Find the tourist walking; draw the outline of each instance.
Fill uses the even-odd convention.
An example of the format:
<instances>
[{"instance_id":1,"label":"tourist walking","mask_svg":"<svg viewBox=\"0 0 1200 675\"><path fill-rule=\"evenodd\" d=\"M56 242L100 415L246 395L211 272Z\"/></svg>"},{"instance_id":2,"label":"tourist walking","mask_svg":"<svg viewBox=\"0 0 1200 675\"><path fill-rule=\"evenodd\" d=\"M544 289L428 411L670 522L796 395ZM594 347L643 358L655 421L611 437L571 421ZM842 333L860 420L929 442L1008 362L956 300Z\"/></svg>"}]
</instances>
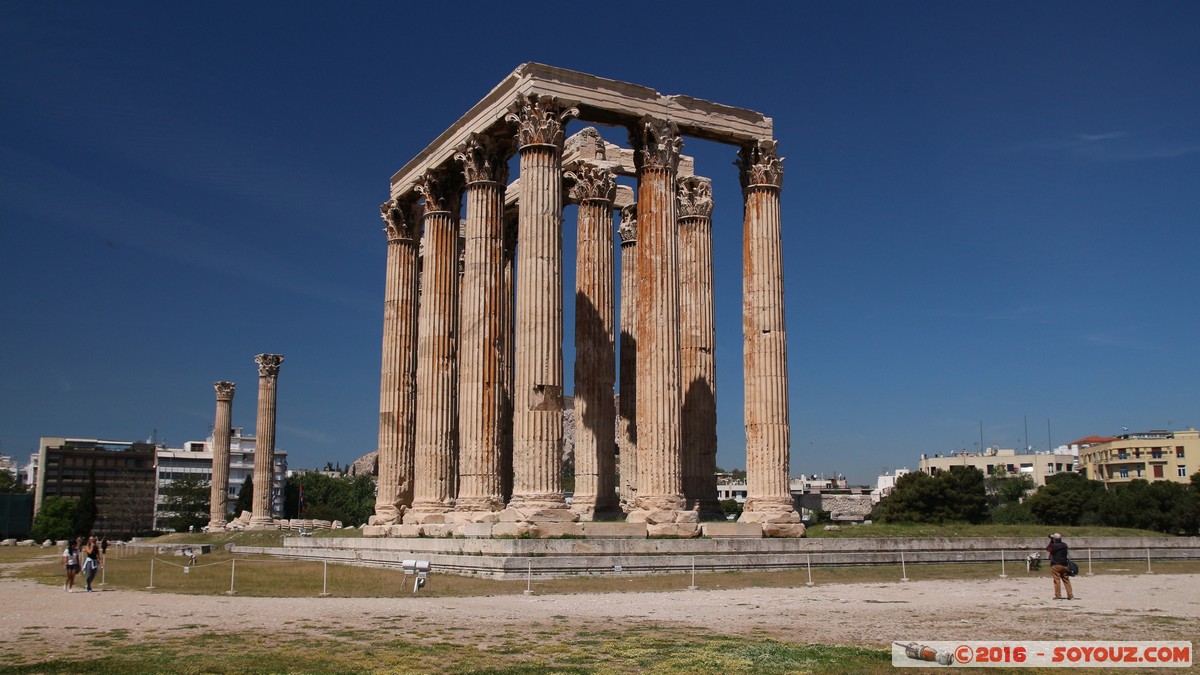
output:
<instances>
[{"instance_id":1,"label":"tourist walking","mask_svg":"<svg viewBox=\"0 0 1200 675\"><path fill-rule=\"evenodd\" d=\"M1050 541L1046 549L1049 555L1054 589L1054 600L1064 600L1061 588L1065 586L1067 600L1074 600L1069 571L1069 546L1062 541L1061 534L1055 533L1049 536Z\"/></svg>"},{"instance_id":2,"label":"tourist walking","mask_svg":"<svg viewBox=\"0 0 1200 675\"><path fill-rule=\"evenodd\" d=\"M100 546L95 537L93 535L89 540L84 549L86 557L83 563L83 571L85 574L87 592L92 592L92 583L100 566Z\"/></svg>"},{"instance_id":3,"label":"tourist walking","mask_svg":"<svg viewBox=\"0 0 1200 675\"><path fill-rule=\"evenodd\" d=\"M68 592L73 592L73 587L76 575L80 568L79 551L75 540L68 540L67 546L62 555L66 572L66 580L63 588Z\"/></svg>"}]
</instances>

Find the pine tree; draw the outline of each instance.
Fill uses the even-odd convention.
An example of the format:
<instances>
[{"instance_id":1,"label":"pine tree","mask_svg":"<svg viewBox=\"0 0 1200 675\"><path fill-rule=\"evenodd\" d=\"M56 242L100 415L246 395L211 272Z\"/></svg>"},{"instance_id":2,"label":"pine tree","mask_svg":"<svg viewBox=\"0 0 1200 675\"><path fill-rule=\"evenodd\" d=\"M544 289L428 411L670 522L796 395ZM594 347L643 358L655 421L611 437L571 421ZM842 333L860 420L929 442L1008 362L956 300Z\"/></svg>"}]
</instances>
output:
<instances>
[{"instance_id":1,"label":"pine tree","mask_svg":"<svg viewBox=\"0 0 1200 675\"><path fill-rule=\"evenodd\" d=\"M237 497L235 508L234 518L240 516L243 511L253 511L253 476L248 474L245 479Z\"/></svg>"}]
</instances>

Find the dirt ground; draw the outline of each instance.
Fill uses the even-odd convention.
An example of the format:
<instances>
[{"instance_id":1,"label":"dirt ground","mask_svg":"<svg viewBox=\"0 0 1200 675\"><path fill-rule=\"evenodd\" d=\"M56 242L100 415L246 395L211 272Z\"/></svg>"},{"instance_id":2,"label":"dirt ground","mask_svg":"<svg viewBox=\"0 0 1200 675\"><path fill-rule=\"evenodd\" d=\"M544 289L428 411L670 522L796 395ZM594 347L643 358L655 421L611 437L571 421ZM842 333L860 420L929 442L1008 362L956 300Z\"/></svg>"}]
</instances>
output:
<instances>
[{"instance_id":1,"label":"dirt ground","mask_svg":"<svg viewBox=\"0 0 1200 675\"><path fill-rule=\"evenodd\" d=\"M0 579L0 643L5 651L39 653L51 644L61 650L83 642L85 631L63 629L126 630L131 641L170 629L175 636L189 632L244 631L295 636L299 630L320 633L325 626L359 630L394 630L397 624L421 625L423 631L468 626L475 636L497 635L527 628L568 625L585 634L589 626L637 628L655 626L691 627L724 634L773 637L792 642L884 647L894 640L1049 640L1053 639L1196 640L1200 635L1200 575L1128 574L1076 578L1074 601L1053 601L1049 577L1011 577L1006 579L815 585L811 587L630 593L435 598L427 595L401 599L273 598L179 595L133 591L68 592L5 574Z\"/></svg>"}]
</instances>

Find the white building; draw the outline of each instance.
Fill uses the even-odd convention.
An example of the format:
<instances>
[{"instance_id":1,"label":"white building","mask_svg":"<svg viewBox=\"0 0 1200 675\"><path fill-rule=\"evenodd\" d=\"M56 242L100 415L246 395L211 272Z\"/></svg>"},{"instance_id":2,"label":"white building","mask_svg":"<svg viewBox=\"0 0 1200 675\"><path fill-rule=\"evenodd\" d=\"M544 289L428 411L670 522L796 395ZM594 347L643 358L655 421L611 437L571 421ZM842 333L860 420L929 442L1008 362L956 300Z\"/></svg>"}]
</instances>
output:
<instances>
[{"instance_id":1,"label":"white building","mask_svg":"<svg viewBox=\"0 0 1200 675\"><path fill-rule=\"evenodd\" d=\"M1061 446L1050 452L1020 453L1013 449L988 448L983 453L973 453L965 451L954 453L944 456L936 454L931 457L926 454L921 455L919 467L922 472L929 474L959 466L969 466L980 470L986 477L994 475L1001 469L1009 476L1025 475L1031 478L1037 487L1045 486L1046 478L1059 473L1077 471L1078 463L1078 445L1073 444L1068 446Z\"/></svg>"},{"instance_id":2,"label":"white building","mask_svg":"<svg viewBox=\"0 0 1200 675\"><path fill-rule=\"evenodd\" d=\"M211 481L213 454L212 447L214 438L210 435L205 441L191 441L184 443L183 449L160 447L157 452L158 475L155 520L155 529L165 529L164 519L172 515L165 510L166 497L162 491L175 479L194 474L206 481ZM242 427L234 427L231 432L229 477L226 489L226 512L231 511L234 507L239 493L247 477L253 473L256 440L253 436L244 436ZM272 516L279 518L283 513L283 490L288 470L286 451L276 448L274 452L274 462L272 484Z\"/></svg>"},{"instance_id":3,"label":"white building","mask_svg":"<svg viewBox=\"0 0 1200 675\"><path fill-rule=\"evenodd\" d=\"M883 498L889 495L894 488L897 480L901 477L911 472L906 468L898 469L891 473L886 473L877 477L877 484L875 490L871 492L874 503L878 503Z\"/></svg>"}]
</instances>

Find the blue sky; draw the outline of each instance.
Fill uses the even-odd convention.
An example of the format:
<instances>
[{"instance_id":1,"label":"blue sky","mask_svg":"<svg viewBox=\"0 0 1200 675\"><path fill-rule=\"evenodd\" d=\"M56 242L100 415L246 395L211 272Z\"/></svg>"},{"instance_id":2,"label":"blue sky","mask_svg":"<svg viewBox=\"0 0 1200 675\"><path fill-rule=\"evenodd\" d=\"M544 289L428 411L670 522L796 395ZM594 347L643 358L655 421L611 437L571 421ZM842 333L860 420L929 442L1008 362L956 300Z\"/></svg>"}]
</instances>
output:
<instances>
[{"instance_id":1,"label":"blue sky","mask_svg":"<svg viewBox=\"0 0 1200 675\"><path fill-rule=\"evenodd\" d=\"M173 445L206 436L214 416L213 380L236 381L233 424L254 429L257 352L282 352L277 441L296 469L348 462L376 447L385 245L377 210L394 172L522 62L537 61L759 111L773 118L786 170L783 194L793 473L841 473L867 483L883 468L914 467L920 453L950 452L983 444L1018 447L1042 449L1091 434L1200 425L1196 262L1200 236L1200 7L1192 2L982 3L537 4L387 3L8 3L0 7L0 451L25 460L43 435L166 440ZM720 465L743 466L740 298L741 201L732 148L686 139L698 172L714 178ZM571 316L567 316L566 382L571 383Z\"/></svg>"}]
</instances>

